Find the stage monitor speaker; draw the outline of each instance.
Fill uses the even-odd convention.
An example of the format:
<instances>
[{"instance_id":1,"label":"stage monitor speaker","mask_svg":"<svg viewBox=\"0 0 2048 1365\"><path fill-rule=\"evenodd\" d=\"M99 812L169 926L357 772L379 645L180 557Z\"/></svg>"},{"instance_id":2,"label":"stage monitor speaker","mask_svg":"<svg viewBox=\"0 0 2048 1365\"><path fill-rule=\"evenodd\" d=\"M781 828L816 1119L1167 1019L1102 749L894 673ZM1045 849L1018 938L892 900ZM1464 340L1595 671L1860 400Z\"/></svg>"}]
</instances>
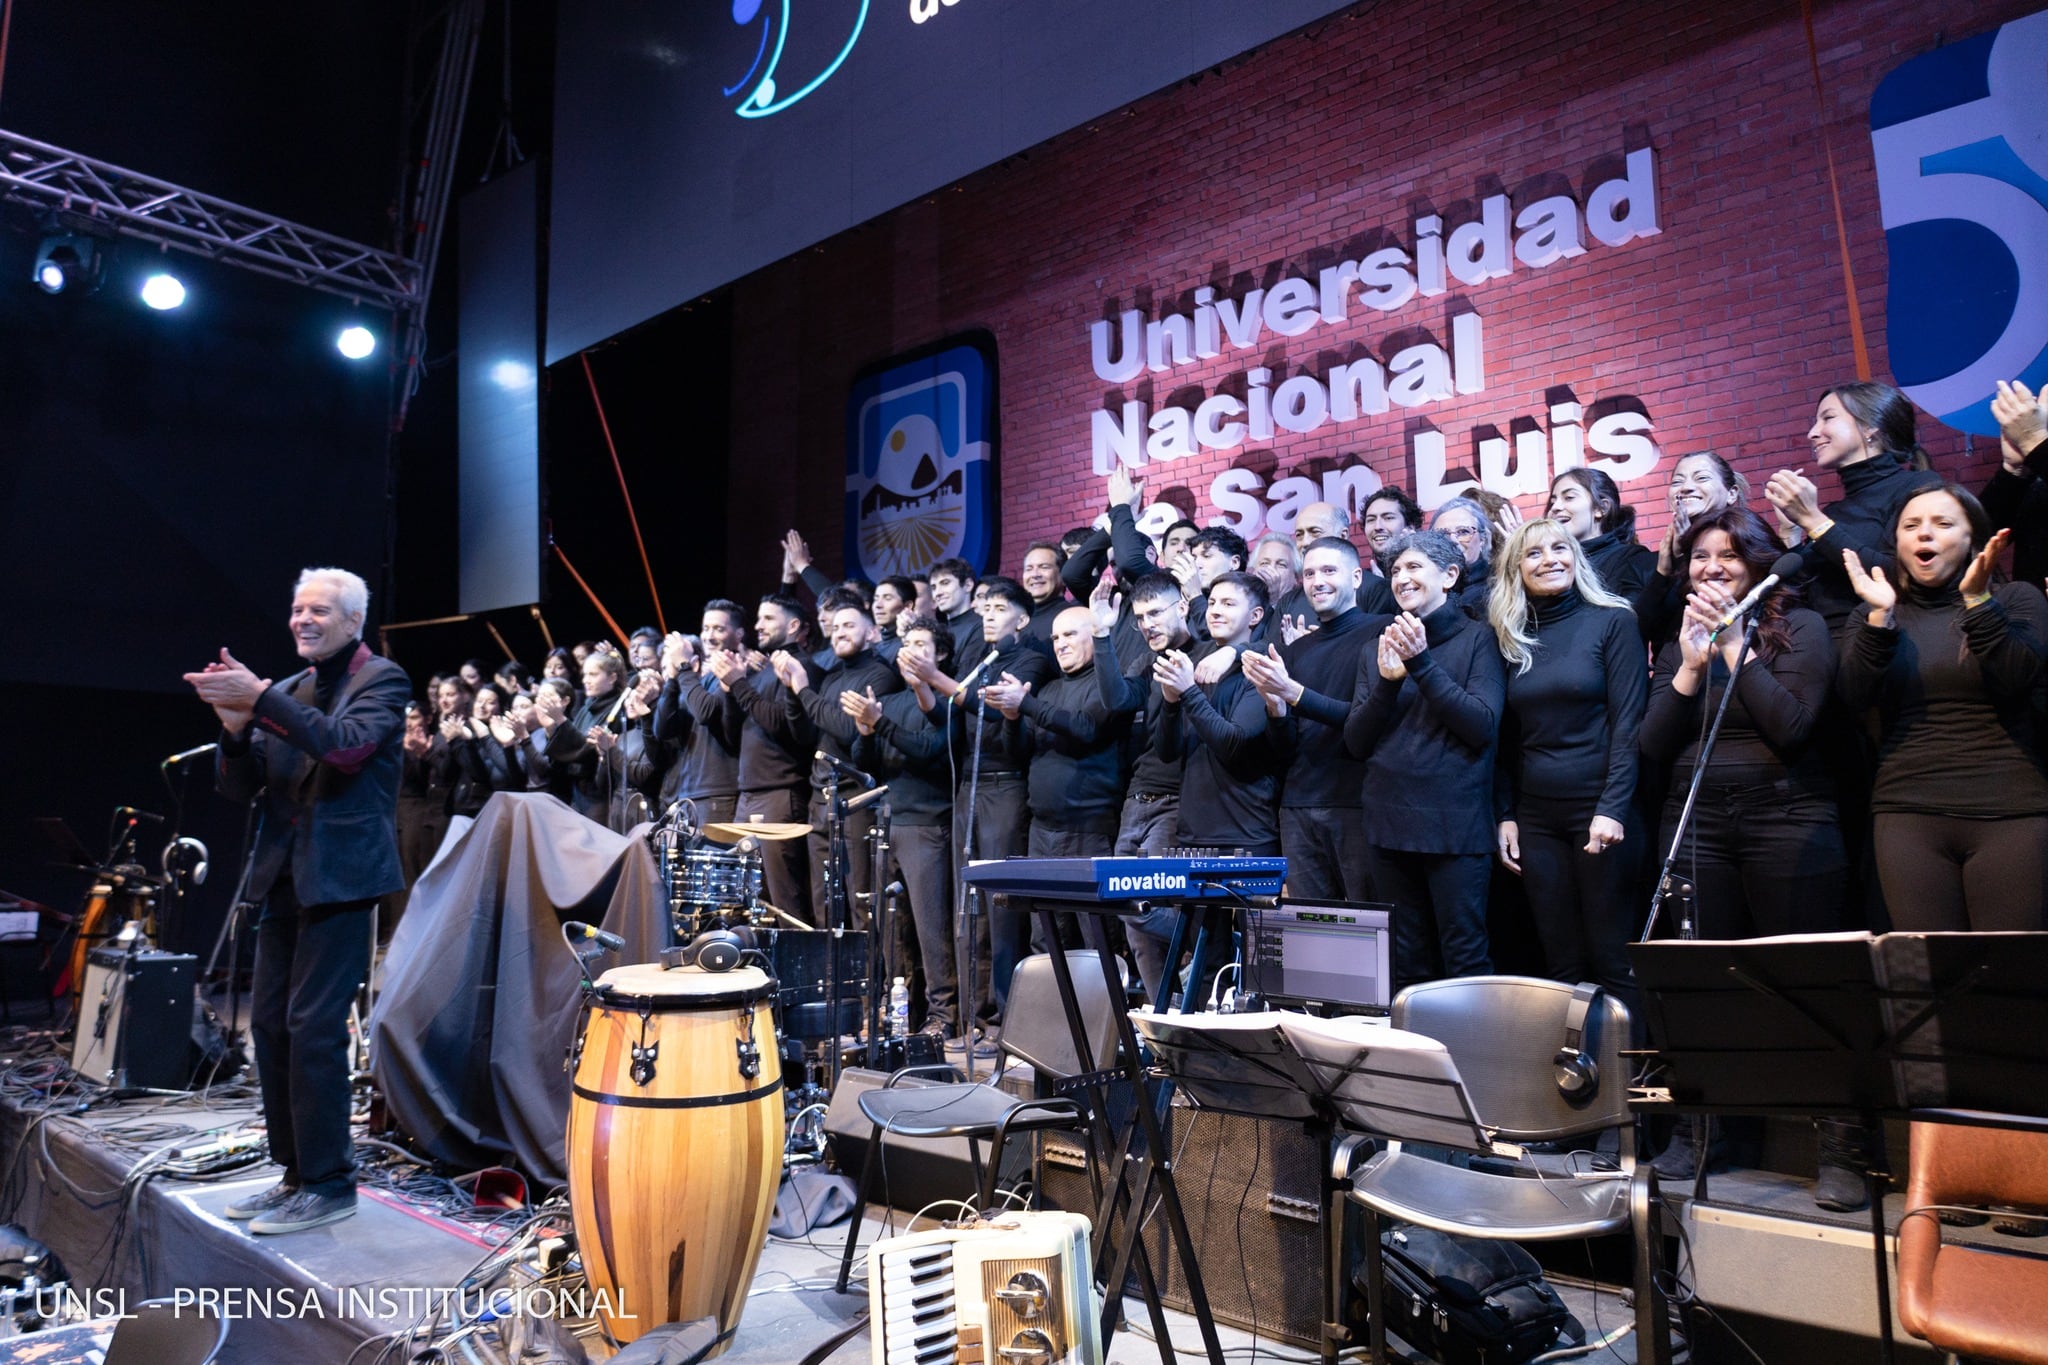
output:
<instances>
[{"instance_id":1,"label":"stage monitor speaker","mask_svg":"<svg viewBox=\"0 0 2048 1365\"><path fill-rule=\"evenodd\" d=\"M1171 1108L1166 1137L1176 1156L1172 1168L1214 1317L1269 1340L1279 1339L1312 1351L1321 1347L1326 1250L1321 1223L1322 1149L1299 1120L1257 1119L1194 1109L1177 1101ZM1093 1213L1081 1146L1066 1133L1045 1133L1038 1144L1038 1189L1046 1207ZM1164 1217L1155 1215L1146 1226L1145 1243L1167 1306L1192 1312L1188 1289ZM1362 1302L1347 1293L1348 1315L1362 1317ZM1140 1288L1134 1264L1125 1286L1134 1295Z\"/></svg>"},{"instance_id":2,"label":"stage monitor speaker","mask_svg":"<svg viewBox=\"0 0 2048 1365\"><path fill-rule=\"evenodd\" d=\"M108 945L89 953L71 1057L72 1069L87 1080L112 1086L170 1090L189 1088L191 1075L196 957L157 951L130 952Z\"/></svg>"},{"instance_id":3,"label":"stage monitor speaker","mask_svg":"<svg viewBox=\"0 0 2048 1365\"><path fill-rule=\"evenodd\" d=\"M911 1214L937 1199L975 1200L979 1190L966 1138L918 1140L897 1134L885 1134L870 1199ZM824 1124L839 1172L858 1181L874 1127L858 1107L859 1095L886 1084L890 1073L850 1066L843 1070L829 1101ZM1031 1174L1032 1145L1019 1138L1008 1143L997 1189L1009 1189ZM1028 1068L1011 1067L1003 1078L1004 1091L1024 1099L1033 1095ZM905 1077L899 1087L927 1087L945 1083L922 1077Z\"/></svg>"}]
</instances>

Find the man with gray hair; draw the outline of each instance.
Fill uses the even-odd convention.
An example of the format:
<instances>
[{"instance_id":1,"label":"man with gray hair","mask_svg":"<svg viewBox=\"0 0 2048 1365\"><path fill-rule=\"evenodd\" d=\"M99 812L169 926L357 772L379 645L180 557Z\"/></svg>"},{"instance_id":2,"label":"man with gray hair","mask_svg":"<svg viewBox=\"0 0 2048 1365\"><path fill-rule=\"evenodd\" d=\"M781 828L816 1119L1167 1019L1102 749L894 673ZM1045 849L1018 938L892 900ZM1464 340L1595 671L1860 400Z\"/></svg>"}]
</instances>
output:
<instances>
[{"instance_id":1,"label":"man with gray hair","mask_svg":"<svg viewBox=\"0 0 2048 1365\"><path fill-rule=\"evenodd\" d=\"M1296 516L1293 526L1293 536L1298 551L1305 557L1309 546L1316 540L1328 537L1351 540L1352 519L1344 509L1328 502L1307 504ZM1386 580L1376 572L1377 565L1369 565L1358 591L1356 606L1367 615L1390 614L1397 610Z\"/></svg>"},{"instance_id":2,"label":"man with gray hair","mask_svg":"<svg viewBox=\"0 0 2048 1365\"><path fill-rule=\"evenodd\" d=\"M348 1012L356 990L368 973L372 907L379 897L403 887L395 825L405 711L412 685L400 666L373 653L361 638L370 594L360 576L334 567L303 571L291 600L290 629L305 669L273 685L222 649L217 660L184 678L222 721L215 781L230 800L264 799L246 891L264 906L258 924L251 1026L271 1156L284 1168L277 1185L227 1206L226 1217L249 1221L252 1233L289 1233L337 1221L355 1212L355 1172L349 1126Z\"/></svg>"}]
</instances>

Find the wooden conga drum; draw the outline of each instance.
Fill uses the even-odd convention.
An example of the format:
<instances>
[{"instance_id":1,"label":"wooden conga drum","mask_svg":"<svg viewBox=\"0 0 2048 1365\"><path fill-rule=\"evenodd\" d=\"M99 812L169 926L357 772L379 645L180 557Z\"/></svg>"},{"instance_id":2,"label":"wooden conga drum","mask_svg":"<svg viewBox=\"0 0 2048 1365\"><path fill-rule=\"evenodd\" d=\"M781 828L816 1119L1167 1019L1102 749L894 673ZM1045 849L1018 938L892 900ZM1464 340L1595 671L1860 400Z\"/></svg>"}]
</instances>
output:
<instances>
[{"instance_id":1,"label":"wooden conga drum","mask_svg":"<svg viewBox=\"0 0 2048 1365\"><path fill-rule=\"evenodd\" d=\"M578 1046L567 1132L569 1192L583 1267L604 1327L623 1345L662 1324L715 1315L725 1333L737 1328L770 1219L782 1165L784 1134L782 1082L771 1011L773 979L753 966L720 973L645 964L614 968L599 979Z\"/></svg>"}]
</instances>

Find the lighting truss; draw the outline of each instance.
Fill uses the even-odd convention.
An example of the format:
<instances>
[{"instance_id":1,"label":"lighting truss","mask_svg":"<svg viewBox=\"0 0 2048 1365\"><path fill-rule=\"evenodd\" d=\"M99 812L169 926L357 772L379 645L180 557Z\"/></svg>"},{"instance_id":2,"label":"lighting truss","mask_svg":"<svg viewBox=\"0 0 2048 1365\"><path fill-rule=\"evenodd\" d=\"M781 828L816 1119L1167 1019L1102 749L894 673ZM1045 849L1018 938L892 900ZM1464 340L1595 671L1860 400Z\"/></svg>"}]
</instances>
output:
<instances>
[{"instance_id":1,"label":"lighting truss","mask_svg":"<svg viewBox=\"0 0 2048 1365\"><path fill-rule=\"evenodd\" d=\"M377 303L403 316L420 308L423 271L420 263L92 158L0 130L0 197L31 206L54 209L100 223L121 234L175 248L363 302Z\"/></svg>"}]
</instances>

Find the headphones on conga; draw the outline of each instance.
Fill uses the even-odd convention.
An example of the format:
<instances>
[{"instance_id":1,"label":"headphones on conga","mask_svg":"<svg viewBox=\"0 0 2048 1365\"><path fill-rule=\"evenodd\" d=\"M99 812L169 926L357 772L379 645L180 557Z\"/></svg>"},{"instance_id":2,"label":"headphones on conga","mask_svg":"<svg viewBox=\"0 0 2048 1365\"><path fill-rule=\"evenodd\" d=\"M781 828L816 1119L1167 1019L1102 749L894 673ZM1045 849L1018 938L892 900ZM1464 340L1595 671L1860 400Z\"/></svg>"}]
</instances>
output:
<instances>
[{"instance_id":1,"label":"headphones on conga","mask_svg":"<svg viewBox=\"0 0 2048 1365\"><path fill-rule=\"evenodd\" d=\"M1599 1082L1598 1066L1585 1049L1584 1044L1588 1016L1601 994L1601 986L1590 982L1582 982L1575 987L1566 1015L1563 1045L1555 1053L1552 1059L1556 1083L1561 1096L1571 1104L1587 1103L1597 1094Z\"/></svg>"},{"instance_id":2,"label":"headphones on conga","mask_svg":"<svg viewBox=\"0 0 2048 1365\"><path fill-rule=\"evenodd\" d=\"M664 968L694 967L706 972L721 973L735 969L746 953L758 948L752 930L712 929L697 935L689 944L662 950L662 959Z\"/></svg>"}]
</instances>

